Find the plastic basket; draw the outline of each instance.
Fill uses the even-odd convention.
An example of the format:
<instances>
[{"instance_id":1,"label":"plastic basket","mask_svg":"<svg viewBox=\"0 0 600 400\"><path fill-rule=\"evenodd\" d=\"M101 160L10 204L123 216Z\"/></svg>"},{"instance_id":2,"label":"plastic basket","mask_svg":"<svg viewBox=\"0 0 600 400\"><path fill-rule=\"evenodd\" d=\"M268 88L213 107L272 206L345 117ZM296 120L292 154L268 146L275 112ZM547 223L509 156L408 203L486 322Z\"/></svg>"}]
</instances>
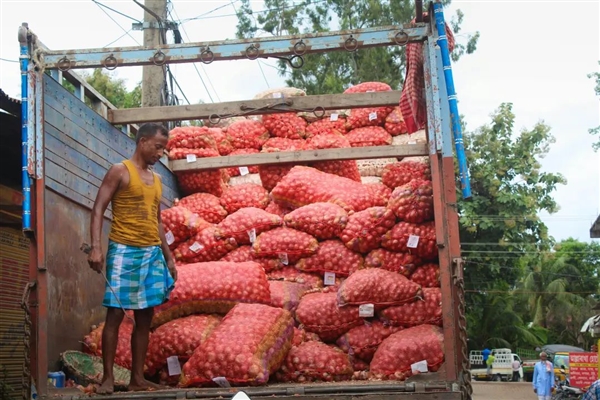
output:
<instances>
[{"instance_id":1,"label":"plastic basket","mask_svg":"<svg viewBox=\"0 0 600 400\"><path fill-rule=\"evenodd\" d=\"M70 375L81 385L86 386L89 384L101 384L103 373L103 363L101 358L96 356L77 351L67 351L61 354L61 359L64 366ZM115 390L126 390L129 383L131 373L128 369L115 365L113 369L115 380Z\"/></svg>"}]
</instances>

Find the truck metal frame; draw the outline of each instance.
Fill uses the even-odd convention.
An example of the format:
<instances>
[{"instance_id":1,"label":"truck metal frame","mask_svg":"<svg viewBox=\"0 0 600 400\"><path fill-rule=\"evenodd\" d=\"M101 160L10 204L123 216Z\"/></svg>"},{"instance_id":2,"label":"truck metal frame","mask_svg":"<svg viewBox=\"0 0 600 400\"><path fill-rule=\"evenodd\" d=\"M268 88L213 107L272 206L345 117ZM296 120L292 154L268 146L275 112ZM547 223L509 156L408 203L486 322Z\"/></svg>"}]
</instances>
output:
<instances>
[{"instance_id":1,"label":"truck metal frame","mask_svg":"<svg viewBox=\"0 0 600 400\"><path fill-rule=\"evenodd\" d=\"M136 65L162 65L168 63L197 62L289 56L290 63L298 68L306 54L337 50L350 51L366 47L404 45L413 42L423 42L428 145L386 146L245 155L170 162L170 168L160 163L156 168L163 177L163 206L169 206L178 193L173 171L212 169L230 166L275 164L289 162L416 156L429 156L432 174L437 241L441 277L445 364L439 372L415 377L405 382L358 382L343 384L281 385L244 389L253 399L292 395L296 398L375 399L412 395L419 399L470 399L472 393L467 350L463 271L460 252L453 143L456 147L463 198L470 198L470 188L448 49L442 5L438 0L429 5L430 23L422 22L421 2L417 1L417 22L405 25L292 36L159 46L155 49L139 47L53 51L46 48L25 23L19 28L22 80L23 230L30 240L30 282L23 291L23 306L26 311L26 342L29 350L24 367L23 393L27 400L31 377L39 397L73 397L50 391L47 384L47 371L55 367L60 352L76 346L86 331L104 315L101 305L102 285L87 285L87 281L97 277L88 267L79 245L88 235L90 209L103 176L111 164L130 156L134 148L134 142L111 124L121 124L125 132L136 129L133 123L209 118L213 120L232 116L297 111L311 111L318 115L324 110L373 106L398 106L401 92L326 95L184 106L158 107L118 110L71 70L84 68L103 67L108 69ZM213 398L232 395L232 390L191 388L152 393L117 393L110 398L137 399ZM76 97L60 86L63 76L76 86ZM110 209L105 213L104 232L109 231ZM92 109L82 102L85 97L92 99Z\"/></svg>"}]
</instances>

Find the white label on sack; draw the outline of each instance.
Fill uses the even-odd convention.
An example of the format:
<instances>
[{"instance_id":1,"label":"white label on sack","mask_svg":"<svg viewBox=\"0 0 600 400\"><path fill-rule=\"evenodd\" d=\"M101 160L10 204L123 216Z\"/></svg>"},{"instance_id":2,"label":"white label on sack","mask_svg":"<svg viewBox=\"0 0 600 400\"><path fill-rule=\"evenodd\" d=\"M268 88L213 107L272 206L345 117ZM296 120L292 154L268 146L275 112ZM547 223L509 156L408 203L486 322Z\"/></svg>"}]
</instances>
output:
<instances>
[{"instance_id":1,"label":"white label on sack","mask_svg":"<svg viewBox=\"0 0 600 400\"><path fill-rule=\"evenodd\" d=\"M275 92L274 94L273 92L273 98L280 98L284 97L281 95L283 94L279 92Z\"/></svg>"},{"instance_id":2,"label":"white label on sack","mask_svg":"<svg viewBox=\"0 0 600 400\"><path fill-rule=\"evenodd\" d=\"M411 369L413 374L422 373L427 373L428 371L428 365L427 360L423 360L415 363L411 365Z\"/></svg>"},{"instance_id":3,"label":"white label on sack","mask_svg":"<svg viewBox=\"0 0 600 400\"><path fill-rule=\"evenodd\" d=\"M373 112L369 114L369 121L371 121L376 120L378 116L377 117L377 112Z\"/></svg>"},{"instance_id":4,"label":"white label on sack","mask_svg":"<svg viewBox=\"0 0 600 400\"><path fill-rule=\"evenodd\" d=\"M366 93L376 92L374 90L367 90Z\"/></svg>"},{"instance_id":5,"label":"white label on sack","mask_svg":"<svg viewBox=\"0 0 600 400\"><path fill-rule=\"evenodd\" d=\"M188 163L195 162L197 159L196 155L192 154L188 154L186 157Z\"/></svg>"},{"instance_id":6,"label":"white label on sack","mask_svg":"<svg viewBox=\"0 0 600 400\"><path fill-rule=\"evenodd\" d=\"M244 176L249 174L249 170L248 167L244 166L243 167L239 167L239 171L241 176Z\"/></svg>"},{"instance_id":7,"label":"white label on sack","mask_svg":"<svg viewBox=\"0 0 600 400\"><path fill-rule=\"evenodd\" d=\"M415 141L408 141L408 144L411 145L416 145L417 142Z\"/></svg>"},{"instance_id":8,"label":"white label on sack","mask_svg":"<svg viewBox=\"0 0 600 400\"><path fill-rule=\"evenodd\" d=\"M363 304L359 306L359 317L363 318L367 318L375 316L374 315L374 304Z\"/></svg>"},{"instance_id":9,"label":"white label on sack","mask_svg":"<svg viewBox=\"0 0 600 400\"><path fill-rule=\"evenodd\" d=\"M324 275L324 285L329 286L335 285L335 273L331 272L325 272Z\"/></svg>"},{"instance_id":10,"label":"white label on sack","mask_svg":"<svg viewBox=\"0 0 600 400\"><path fill-rule=\"evenodd\" d=\"M289 263L288 255L285 253L281 253L280 255L279 253L279 258L280 262L284 265L288 265Z\"/></svg>"},{"instance_id":11,"label":"white label on sack","mask_svg":"<svg viewBox=\"0 0 600 400\"><path fill-rule=\"evenodd\" d=\"M410 235L407 242L407 247L410 248L417 248L419 242L419 238L421 237L414 235Z\"/></svg>"},{"instance_id":12,"label":"white label on sack","mask_svg":"<svg viewBox=\"0 0 600 400\"><path fill-rule=\"evenodd\" d=\"M167 363L169 376L180 375L181 373L181 366L179 361L178 356L172 356L167 358Z\"/></svg>"},{"instance_id":13,"label":"white label on sack","mask_svg":"<svg viewBox=\"0 0 600 400\"><path fill-rule=\"evenodd\" d=\"M205 247L197 242L195 242L188 248L195 253L196 253L204 248Z\"/></svg>"},{"instance_id":14,"label":"white label on sack","mask_svg":"<svg viewBox=\"0 0 600 400\"><path fill-rule=\"evenodd\" d=\"M256 239L256 231L254 227L253 229L249 230L248 233L249 239L251 243L254 243Z\"/></svg>"},{"instance_id":15,"label":"white label on sack","mask_svg":"<svg viewBox=\"0 0 600 400\"><path fill-rule=\"evenodd\" d=\"M173 233L171 231L167 231L165 235L166 240L168 245L170 245L174 243L175 239Z\"/></svg>"},{"instance_id":16,"label":"white label on sack","mask_svg":"<svg viewBox=\"0 0 600 400\"><path fill-rule=\"evenodd\" d=\"M221 387L226 388L230 388L231 386L230 384L225 377L216 377L212 379L213 381L214 382Z\"/></svg>"},{"instance_id":17,"label":"white label on sack","mask_svg":"<svg viewBox=\"0 0 600 400\"><path fill-rule=\"evenodd\" d=\"M330 116L330 121L337 121L338 119L338 114L336 113L332 113Z\"/></svg>"}]
</instances>

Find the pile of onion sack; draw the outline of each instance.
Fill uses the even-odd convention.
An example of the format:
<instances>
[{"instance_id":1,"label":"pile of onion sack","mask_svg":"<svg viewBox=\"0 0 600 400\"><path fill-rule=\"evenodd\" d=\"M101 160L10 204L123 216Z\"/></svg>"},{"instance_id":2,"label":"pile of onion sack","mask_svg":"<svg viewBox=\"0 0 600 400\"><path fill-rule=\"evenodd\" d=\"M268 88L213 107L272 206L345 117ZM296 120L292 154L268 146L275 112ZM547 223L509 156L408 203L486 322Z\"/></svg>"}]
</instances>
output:
<instances>
[{"instance_id":1,"label":"pile of onion sack","mask_svg":"<svg viewBox=\"0 0 600 400\"><path fill-rule=\"evenodd\" d=\"M175 173L183 196L161 214L169 246L177 262L178 280L168 302L156 308L145 367L147 378L166 385L184 387L243 385L264 385L270 382L324 382L351 380L403 380L417 373L437 371L444 361L440 281L434 219L431 174L428 158L417 157L400 159L328 161ZM329 111L320 117L305 113L288 113L224 120L213 126L174 128L168 143L168 158L194 161L202 157L426 142L423 131L408 136L399 108L378 107L361 109ZM131 321L125 318L120 329L116 364L131 369ZM101 324L84 338L84 351L101 356ZM348 88L347 93L392 90L386 83L368 82ZM302 96L306 93L295 88L280 88L260 94L255 98Z\"/></svg>"}]
</instances>

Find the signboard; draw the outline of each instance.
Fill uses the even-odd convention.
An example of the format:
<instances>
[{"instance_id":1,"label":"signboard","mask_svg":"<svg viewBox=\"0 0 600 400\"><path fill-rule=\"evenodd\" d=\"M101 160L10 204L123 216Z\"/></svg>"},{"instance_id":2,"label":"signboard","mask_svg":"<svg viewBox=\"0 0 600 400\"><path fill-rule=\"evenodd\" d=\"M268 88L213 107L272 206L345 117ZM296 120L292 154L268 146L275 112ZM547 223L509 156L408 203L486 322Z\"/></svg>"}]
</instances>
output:
<instances>
[{"instance_id":1,"label":"signboard","mask_svg":"<svg viewBox=\"0 0 600 400\"><path fill-rule=\"evenodd\" d=\"M569 371L570 385L574 387L582 388L590 385L598 379L598 354L590 352L569 352Z\"/></svg>"}]
</instances>

